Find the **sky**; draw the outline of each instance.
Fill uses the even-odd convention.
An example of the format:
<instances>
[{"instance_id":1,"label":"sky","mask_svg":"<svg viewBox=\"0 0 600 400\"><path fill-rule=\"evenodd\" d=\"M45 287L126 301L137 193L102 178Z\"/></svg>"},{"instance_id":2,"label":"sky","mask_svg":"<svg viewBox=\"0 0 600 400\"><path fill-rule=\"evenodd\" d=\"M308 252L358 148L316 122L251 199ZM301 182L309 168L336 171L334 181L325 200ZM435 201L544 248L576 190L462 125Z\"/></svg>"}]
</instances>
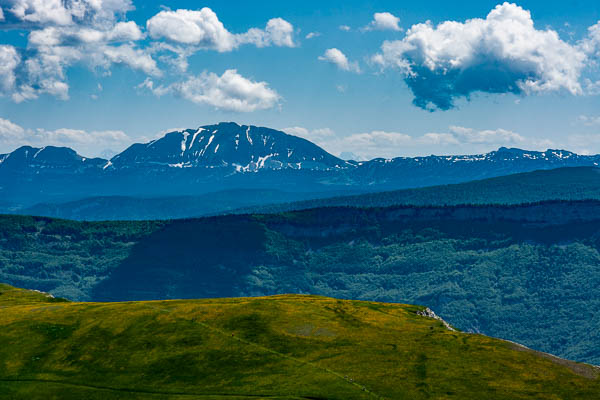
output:
<instances>
[{"instance_id":1,"label":"sky","mask_svg":"<svg viewBox=\"0 0 600 400\"><path fill-rule=\"evenodd\" d=\"M226 121L270 127L307 138L333 154L356 159L437 154L470 154L490 151L502 146L538 150L560 148L583 154L600 154L600 3L593 0L530 0L516 3L480 0L451 2L434 0L412 1L236 1L42 0L0 0L0 154L24 145L55 145L72 147L82 155L110 157L135 142L146 142L174 130Z\"/></svg>"}]
</instances>

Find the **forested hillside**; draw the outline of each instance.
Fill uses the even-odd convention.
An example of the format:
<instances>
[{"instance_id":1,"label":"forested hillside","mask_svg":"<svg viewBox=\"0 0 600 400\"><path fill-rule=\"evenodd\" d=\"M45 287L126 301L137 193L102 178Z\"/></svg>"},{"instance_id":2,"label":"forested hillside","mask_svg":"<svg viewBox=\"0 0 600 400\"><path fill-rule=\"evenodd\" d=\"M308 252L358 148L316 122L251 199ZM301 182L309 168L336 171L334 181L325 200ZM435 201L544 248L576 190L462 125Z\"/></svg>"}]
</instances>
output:
<instances>
[{"instance_id":1,"label":"forested hillside","mask_svg":"<svg viewBox=\"0 0 600 400\"><path fill-rule=\"evenodd\" d=\"M570 167L515 174L463 183L402 190L381 192L307 200L282 204L273 204L265 206L255 206L235 211L239 213L272 213L321 207L345 206L360 207L383 207L399 205L449 205L472 204L518 204L552 200L577 200L600 199L600 169L596 167Z\"/></svg>"},{"instance_id":2,"label":"forested hillside","mask_svg":"<svg viewBox=\"0 0 600 400\"><path fill-rule=\"evenodd\" d=\"M0 280L15 285L49 291L58 296L83 300L128 300L269 295L281 293L311 293L341 298L425 304L458 328L512 340L568 358L600 364L600 222L600 202L553 202L519 206L399 207L378 209L328 208L271 215L237 215L190 220L147 222L84 223L44 218L7 216L0 218Z\"/></svg>"}]
</instances>

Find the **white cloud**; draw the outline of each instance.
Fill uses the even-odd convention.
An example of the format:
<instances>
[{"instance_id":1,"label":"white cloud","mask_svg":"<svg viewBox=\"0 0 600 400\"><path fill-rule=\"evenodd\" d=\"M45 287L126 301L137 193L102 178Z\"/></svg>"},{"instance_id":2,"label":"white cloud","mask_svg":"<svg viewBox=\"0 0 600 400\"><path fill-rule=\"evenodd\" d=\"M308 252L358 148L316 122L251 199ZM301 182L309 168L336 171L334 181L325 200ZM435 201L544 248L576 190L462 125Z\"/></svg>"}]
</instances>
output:
<instances>
[{"instance_id":1,"label":"white cloud","mask_svg":"<svg viewBox=\"0 0 600 400\"><path fill-rule=\"evenodd\" d=\"M230 51L236 47L236 41L234 35L229 32L219 20L216 14L209 8L206 7L198 11L180 9L175 11L161 11L146 22L147 29L151 37L155 39L165 38L174 42L195 45L205 48L213 49L221 52Z\"/></svg>"},{"instance_id":2,"label":"white cloud","mask_svg":"<svg viewBox=\"0 0 600 400\"><path fill-rule=\"evenodd\" d=\"M346 32L351 30L351 27L347 25L340 25L338 28L343 31L347 31Z\"/></svg>"},{"instance_id":3,"label":"white cloud","mask_svg":"<svg viewBox=\"0 0 600 400\"><path fill-rule=\"evenodd\" d=\"M0 142L12 142L17 140L21 140L24 137L25 131L23 128L7 119L0 118Z\"/></svg>"},{"instance_id":4,"label":"white cloud","mask_svg":"<svg viewBox=\"0 0 600 400\"><path fill-rule=\"evenodd\" d=\"M69 85L67 81L67 69L76 64L82 64L92 69L102 69L108 75L112 66L118 63L156 77L161 74L156 62L146 50L136 47L135 43L145 37L134 21L118 21L119 16L123 16L133 7L130 0L72 0L64 1L16 0L11 3L10 12L20 20L22 24L10 25L10 29L33 28L28 35L28 47L10 63L3 62L0 72L0 95L9 95L17 102L35 99L44 93L65 100L69 98ZM6 48L2 51L4 58L8 57ZM14 65L15 59L18 65Z\"/></svg>"},{"instance_id":5,"label":"white cloud","mask_svg":"<svg viewBox=\"0 0 600 400\"><path fill-rule=\"evenodd\" d=\"M371 22L366 26L362 29L367 31L374 30L384 30L401 31L399 24L400 20L401 19L388 12L382 12L380 13L375 13Z\"/></svg>"},{"instance_id":6,"label":"white cloud","mask_svg":"<svg viewBox=\"0 0 600 400\"><path fill-rule=\"evenodd\" d=\"M265 47L273 45L281 47L294 47L293 34L294 30L292 25L288 22L280 18L275 18L268 21L265 29L251 28L248 32L234 36L237 45L242 44L253 44L258 47Z\"/></svg>"},{"instance_id":7,"label":"white cloud","mask_svg":"<svg viewBox=\"0 0 600 400\"><path fill-rule=\"evenodd\" d=\"M0 7L0 22L4 21L5 19L2 7Z\"/></svg>"},{"instance_id":8,"label":"white cloud","mask_svg":"<svg viewBox=\"0 0 600 400\"><path fill-rule=\"evenodd\" d=\"M415 145L415 139L409 135L398 132L391 132L376 130L371 132L357 133L342 137L338 137L322 142L323 147L332 153L339 154L343 152L349 152L358 156L358 158L366 160L379 157L390 158L398 156L406 152L406 148Z\"/></svg>"},{"instance_id":9,"label":"white cloud","mask_svg":"<svg viewBox=\"0 0 600 400\"><path fill-rule=\"evenodd\" d=\"M323 56L318 57L319 60L324 61L331 63L335 65L340 69L347 71L359 73L360 69L357 62L350 62L343 52L336 48L331 48L326 50Z\"/></svg>"},{"instance_id":10,"label":"white cloud","mask_svg":"<svg viewBox=\"0 0 600 400\"><path fill-rule=\"evenodd\" d=\"M588 34L579 44L580 48L587 54L594 57L600 57L600 21L592 26L588 28Z\"/></svg>"},{"instance_id":11,"label":"white cloud","mask_svg":"<svg viewBox=\"0 0 600 400\"><path fill-rule=\"evenodd\" d=\"M581 72L585 65L586 55L580 49L561 40L555 31L535 29L530 13L517 5L505 2L492 10L485 19L474 18L465 22L447 21L435 26L428 22L411 26L402 40L384 42L379 53L372 60L384 68L394 68L400 70L415 96L414 103L420 108L452 109L456 97L467 97L474 92L529 94L562 90L575 95L582 94L582 88L579 82Z\"/></svg>"},{"instance_id":12,"label":"white cloud","mask_svg":"<svg viewBox=\"0 0 600 400\"><path fill-rule=\"evenodd\" d=\"M203 49L209 49L221 52L228 52L234 50L242 44L253 44L259 47L273 46L294 47L293 35L294 29L290 23L280 18L274 18L268 21L265 29L253 28L242 34L234 34L228 31L215 13L209 7L204 7L200 11L180 9L175 11L165 10L158 13L147 21L147 29L151 37L155 39L166 39L176 43L196 46Z\"/></svg>"},{"instance_id":13,"label":"white cloud","mask_svg":"<svg viewBox=\"0 0 600 400\"><path fill-rule=\"evenodd\" d=\"M511 144L520 143L525 141L524 137L514 132L502 129L490 130L476 130L459 126L451 126L449 129L452 134L462 143L478 144Z\"/></svg>"},{"instance_id":14,"label":"white cloud","mask_svg":"<svg viewBox=\"0 0 600 400\"><path fill-rule=\"evenodd\" d=\"M161 72L153 58L142 50L134 48L132 45L125 44L117 47L113 46L107 46L103 48L103 53L111 63L126 65L134 69L142 71L149 75L160 76Z\"/></svg>"},{"instance_id":15,"label":"white cloud","mask_svg":"<svg viewBox=\"0 0 600 400\"><path fill-rule=\"evenodd\" d=\"M67 25L73 23L72 14L65 6L61 0L47 0L43 1L27 0L15 0L10 10L15 16L23 21L42 24L48 24Z\"/></svg>"},{"instance_id":16,"label":"white cloud","mask_svg":"<svg viewBox=\"0 0 600 400\"><path fill-rule=\"evenodd\" d=\"M95 24L113 23L116 14L123 15L134 8L132 4L131 0L6 0L10 7L6 9L24 23L34 24L39 26L52 25L60 25L64 26L85 21L89 21Z\"/></svg>"},{"instance_id":17,"label":"white cloud","mask_svg":"<svg viewBox=\"0 0 600 400\"><path fill-rule=\"evenodd\" d=\"M305 37L305 39L310 39L321 36L321 33L319 32L309 32Z\"/></svg>"},{"instance_id":18,"label":"white cloud","mask_svg":"<svg viewBox=\"0 0 600 400\"><path fill-rule=\"evenodd\" d=\"M135 22L125 20L126 13L133 8L131 0L5 0L9 5L1 10L11 13L10 25L6 25L6 29L21 29L29 31L27 48L18 50L11 46L0 46L0 96L10 96L16 102L37 99L40 95L47 94L65 100L69 98L68 69L76 65L82 65L109 76L114 65L122 65L153 77L163 76L159 62L173 66L178 73L187 72L189 56L203 48L226 52L245 44L261 47L269 46L294 47L294 27L288 22L280 18L269 19L264 29L252 28L245 33L233 34L226 29L212 10L204 8L199 11L183 10L165 10L158 13L147 21L148 34L153 38L167 40L140 43L146 36ZM239 92L238 103L235 95L227 97L225 88L235 94L235 90L242 90L242 86L227 86L225 79L232 78L229 73L213 81L223 86L220 93L222 97L213 101L217 107L229 109L264 109L277 103L266 84L258 82L253 91L260 95L253 99L251 93L246 93L248 102L243 99L244 93ZM197 102L198 96L190 94L192 86L198 90L198 81L191 80L167 87L173 92L178 87L181 94ZM209 82L214 74L203 74L200 81ZM164 85L153 90L167 90ZM204 102L211 103L208 98Z\"/></svg>"},{"instance_id":19,"label":"white cloud","mask_svg":"<svg viewBox=\"0 0 600 400\"><path fill-rule=\"evenodd\" d=\"M453 145L460 144L459 140L452 134L448 133L426 133L420 138L420 142L424 144L443 145Z\"/></svg>"},{"instance_id":20,"label":"white cloud","mask_svg":"<svg viewBox=\"0 0 600 400\"><path fill-rule=\"evenodd\" d=\"M8 45L0 45L0 95L5 94L9 94L13 92L16 84L16 69L20 63L21 59L15 47Z\"/></svg>"},{"instance_id":21,"label":"white cloud","mask_svg":"<svg viewBox=\"0 0 600 400\"><path fill-rule=\"evenodd\" d=\"M5 152L11 151L20 146L27 145L36 147L49 146L49 145L71 147L84 156L99 156L102 151L107 148L116 149L124 149L134 141L123 132L118 130L89 131L77 129L71 129L63 128L54 130L38 129L25 129L18 125L6 119L0 118L0 151Z\"/></svg>"},{"instance_id":22,"label":"white cloud","mask_svg":"<svg viewBox=\"0 0 600 400\"><path fill-rule=\"evenodd\" d=\"M280 97L276 91L268 87L267 82L258 82L252 81L237 73L235 69L225 70L221 77L211 72L204 72L197 76L191 76L187 80L166 86L155 87L153 82L148 79L137 87L151 90L157 96L173 93L195 103L210 105L218 109L240 112L249 112L273 108L278 104Z\"/></svg>"},{"instance_id":23,"label":"white cloud","mask_svg":"<svg viewBox=\"0 0 600 400\"><path fill-rule=\"evenodd\" d=\"M335 132L329 128L320 128L312 130L309 130L303 127L295 127L290 127L282 129L285 132L292 135L301 137L316 143L335 138Z\"/></svg>"}]
</instances>

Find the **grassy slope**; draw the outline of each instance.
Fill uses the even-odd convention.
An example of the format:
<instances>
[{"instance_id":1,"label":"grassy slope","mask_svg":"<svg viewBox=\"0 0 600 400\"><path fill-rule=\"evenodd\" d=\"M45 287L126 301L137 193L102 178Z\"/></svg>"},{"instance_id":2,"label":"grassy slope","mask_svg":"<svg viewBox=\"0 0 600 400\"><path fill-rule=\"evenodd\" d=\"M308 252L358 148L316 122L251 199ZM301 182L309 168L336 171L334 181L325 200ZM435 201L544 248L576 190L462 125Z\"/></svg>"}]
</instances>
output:
<instances>
[{"instance_id":1,"label":"grassy slope","mask_svg":"<svg viewBox=\"0 0 600 400\"><path fill-rule=\"evenodd\" d=\"M116 303L70 303L49 299L42 294L0 285L0 398L99 398L168 398L229 399L242 398L317 399L418 399L422 398L515 399L595 398L600 388L599 369L587 365L568 362L524 349L510 343L483 336L449 331L439 321L416 315L417 306L339 300L313 296L287 295L274 297Z\"/></svg>"},{"instance_id":2,"label":"grassy slope","mask_svg":"<svg viewBox=\"0 0 600 400\"><path fill-rule=\"evenodd\" d=\"M554 200L575 200L600 199L600 169L593 167L571 167L522 173L462 183L410 189L319 199L244 208L235 213L270 213L324 207L344 206L363 207L383 207L399 205L447 205L470 204L515 204Z\"/></svg>"}]
</instances>

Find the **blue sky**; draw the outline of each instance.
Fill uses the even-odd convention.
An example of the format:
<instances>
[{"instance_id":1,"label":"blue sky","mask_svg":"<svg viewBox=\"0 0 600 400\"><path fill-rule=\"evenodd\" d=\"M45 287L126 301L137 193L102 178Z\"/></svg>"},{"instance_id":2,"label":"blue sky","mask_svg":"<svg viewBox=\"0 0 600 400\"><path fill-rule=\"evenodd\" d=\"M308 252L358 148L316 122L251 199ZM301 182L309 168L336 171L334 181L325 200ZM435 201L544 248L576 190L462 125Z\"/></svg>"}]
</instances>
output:
<instances>
[{"instance_id":1,"label":"blue sky","mask_svg":"<svg viewBox=\"0 0 600 400\"><path fill-rule=\"evenodd\" d=\"M71 146L88 157L120 151L132 142L149 140L172 128L187 128L223 121L269 126L311 139L336 155L349 151L361 158L486 152L504 145L532 149L563 148L583 153L600 153L600 5L595 1L523 1L516 4L486 1L369 1L285 1L176 1L166 2L117 0L0 0L0 152L10 151L23 144Z\"/></svg>"}]
</instances>

